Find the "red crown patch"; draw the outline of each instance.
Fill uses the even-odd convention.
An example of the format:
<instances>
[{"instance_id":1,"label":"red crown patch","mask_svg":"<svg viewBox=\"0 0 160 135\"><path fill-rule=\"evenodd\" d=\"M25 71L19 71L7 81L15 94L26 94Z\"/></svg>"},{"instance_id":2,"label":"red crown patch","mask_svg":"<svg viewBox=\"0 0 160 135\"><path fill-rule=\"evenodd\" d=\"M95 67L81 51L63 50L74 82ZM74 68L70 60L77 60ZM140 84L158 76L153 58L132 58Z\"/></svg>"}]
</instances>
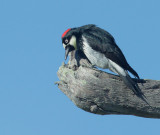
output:
<instances>
[{"instance_id":1,"label":"red crown patch","mask_svg":"<svg viewBox=\"0 0 160 135\"><path fill-rule=\"evenodd\" d=\"M68 29L62 34L62 39L71 29L72 28Z\"/></svg>"}]
</instances>

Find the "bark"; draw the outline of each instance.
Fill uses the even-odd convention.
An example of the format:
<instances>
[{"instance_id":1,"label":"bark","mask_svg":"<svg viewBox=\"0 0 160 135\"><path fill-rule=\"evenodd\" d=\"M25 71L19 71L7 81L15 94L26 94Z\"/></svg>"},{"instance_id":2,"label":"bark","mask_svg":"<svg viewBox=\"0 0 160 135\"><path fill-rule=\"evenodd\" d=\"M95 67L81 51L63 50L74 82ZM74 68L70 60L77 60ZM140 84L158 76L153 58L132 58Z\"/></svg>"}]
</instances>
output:
<instances>
[{"instance_id":1,"label":"bark","mask_svg":"<svg viewBox=\"0 0 160 135\"><path fill-rule=\"evenodd\" d=\"M147 102L151 105L146 104L143 100L134 95L132 91L128 88L126 86L123 82L119 76L111 74L105 72L92 67L88 60L78 52L72 52L69 62L69 64L62 64L58 71L58 76L61 81L57 82L59 89L78 107L86 111L91 113L104 115L111 114L132 115L149 118L160 118L160 81L155 80L143 79L139 80L133 79L137 81L140 88L146 97Z\"/></svg>"}]
</instances>

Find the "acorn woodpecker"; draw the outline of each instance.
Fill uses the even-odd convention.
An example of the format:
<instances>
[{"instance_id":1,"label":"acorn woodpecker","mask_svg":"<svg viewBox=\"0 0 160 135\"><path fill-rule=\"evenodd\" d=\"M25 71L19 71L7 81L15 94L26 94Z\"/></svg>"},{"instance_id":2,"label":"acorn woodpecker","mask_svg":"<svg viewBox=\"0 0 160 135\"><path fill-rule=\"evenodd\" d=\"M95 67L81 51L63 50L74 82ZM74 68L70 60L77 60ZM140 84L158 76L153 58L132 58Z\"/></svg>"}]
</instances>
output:
<instances>
[{"instance_id":1,"label":"acorn woodpecker","mask_svg":"<svg viewBox=\"0 0 160 135\"><path fill-rule=\"evenodd\" d=\"M81 50L85 55L93 66L97 66L97 67L105 69L109 69L113 72L119 75L127 86L139 97L147 103L144 95L141 91L136 82L132 80L133 79L129 76L128 71L134 75L135 77L139 79L139 77L135 70L129 65L127 61L119 47L117 45L112 35L108 32L92 24L88 24L90 25L85 25L80 27L67 29L62 35L62 43L65 50L65 58L66 60L68 55L71 51L76 50Z\"/></svg>"}]
</instances>

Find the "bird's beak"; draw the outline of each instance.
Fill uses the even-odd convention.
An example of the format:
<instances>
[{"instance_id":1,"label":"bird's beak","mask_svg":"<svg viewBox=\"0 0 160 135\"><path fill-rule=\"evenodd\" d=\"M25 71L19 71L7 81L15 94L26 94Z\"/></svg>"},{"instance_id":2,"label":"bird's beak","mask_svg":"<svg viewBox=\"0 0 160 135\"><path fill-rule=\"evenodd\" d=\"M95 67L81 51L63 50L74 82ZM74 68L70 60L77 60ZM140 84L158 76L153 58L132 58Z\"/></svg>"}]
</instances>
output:
<instances>
[{"instance_id":1,"label":"bird's beak","mask_svg":"<svg viewBox=\"0 0 160 135\"><path fill-rule=\"evenodd\" d=\"M67 59L69 52L73 51L74 49L74 47L70 45L67 45L65 48L65 61Z\"/></svg>"}]
</instances>

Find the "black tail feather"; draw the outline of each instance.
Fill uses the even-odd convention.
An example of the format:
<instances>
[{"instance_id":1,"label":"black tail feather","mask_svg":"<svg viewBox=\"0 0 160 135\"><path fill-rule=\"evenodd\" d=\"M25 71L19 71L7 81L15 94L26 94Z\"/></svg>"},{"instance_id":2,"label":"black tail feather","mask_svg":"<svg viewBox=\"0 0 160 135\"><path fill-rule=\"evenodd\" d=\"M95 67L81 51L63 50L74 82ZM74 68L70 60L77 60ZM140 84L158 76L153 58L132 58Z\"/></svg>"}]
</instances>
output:
<instances>
[{"instance_id":1,"label":"black tail feather","mask_svg":"<svg viewBox=\"0 0 160 135\"><path fill-rule=\"evenodd\" d=\"M139 76L135 70L129 65L128 64L128 69L127 70L133 74L133 75L139 79L140 79Z\"/></svg>"},{"instance_id":2,"label":"black tail feather","mask_svg":"<svg viewBox=\"0 0 160 135\"><path fill-rule=\"evenodd\" d=\"M135 95L138 95L136 96L142 99L142 100L150 106L146 99L148 99L146 97L142 92L137 83L133 80L132 79L127 73L126 76L124 76L120 75L122 79L128 88L129 88L133 91Z\"/></svg>"}]
</instances>

